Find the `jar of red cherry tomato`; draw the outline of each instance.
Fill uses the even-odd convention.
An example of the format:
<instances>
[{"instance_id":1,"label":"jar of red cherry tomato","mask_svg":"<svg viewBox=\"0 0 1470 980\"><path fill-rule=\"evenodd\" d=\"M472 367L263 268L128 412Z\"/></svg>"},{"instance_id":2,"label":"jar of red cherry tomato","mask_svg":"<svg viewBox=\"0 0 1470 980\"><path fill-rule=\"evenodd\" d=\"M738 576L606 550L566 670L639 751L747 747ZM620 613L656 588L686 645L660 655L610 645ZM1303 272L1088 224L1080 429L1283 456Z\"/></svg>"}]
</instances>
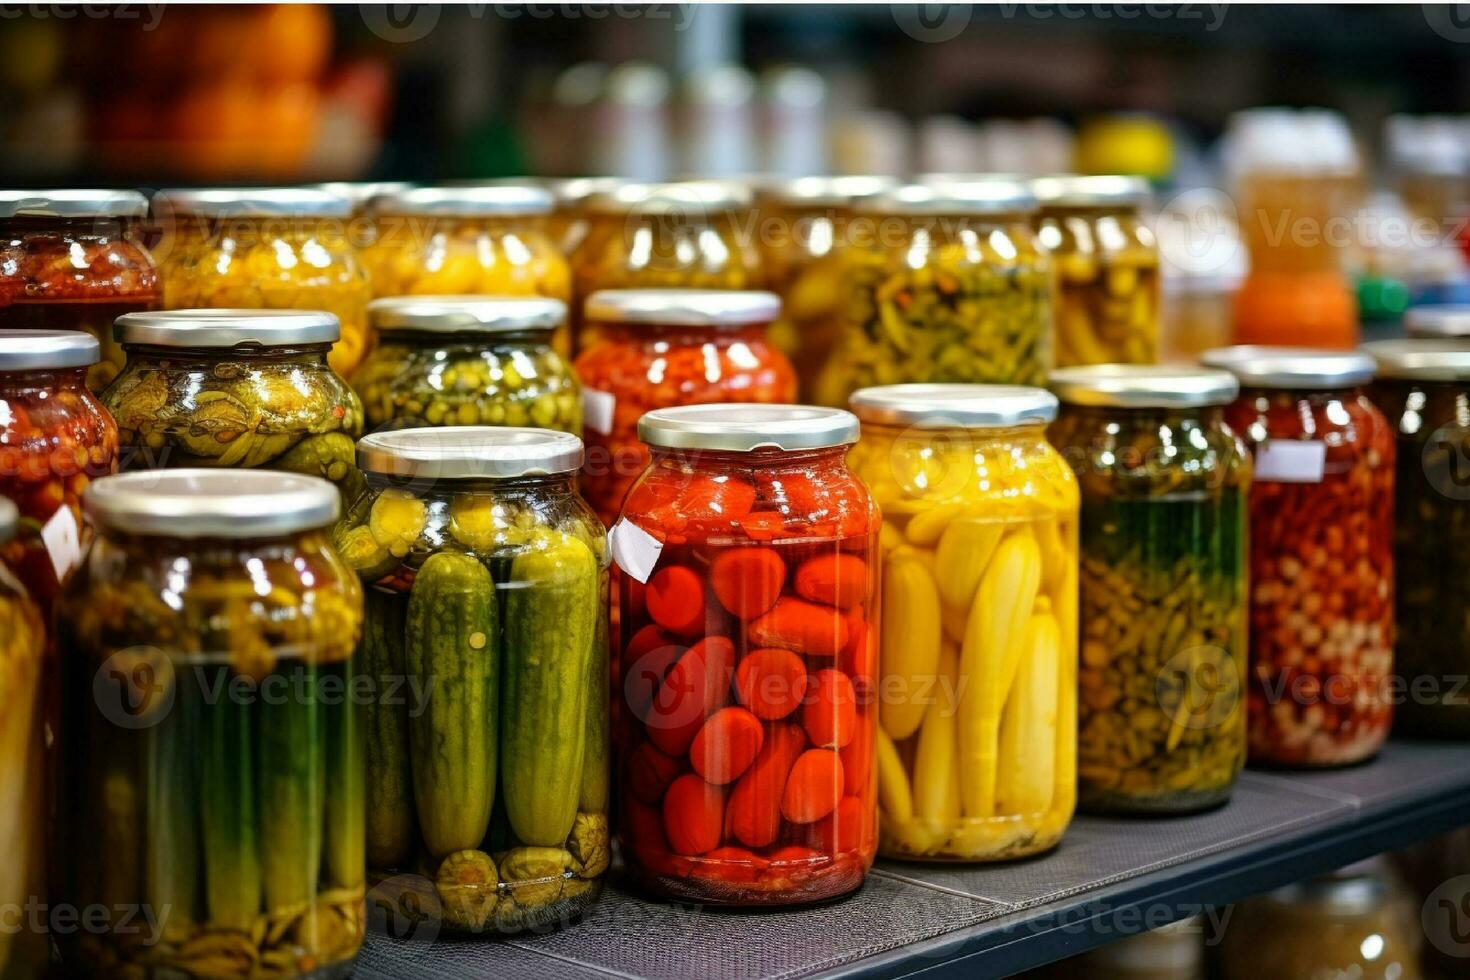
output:
<instances>
[{"instance_id":1,"label":"jar of red cherry tomato","mask_svg":"<svg viewBox=\"0 0 1470 980\"><path fill-rule=\"evenodd\" d=\"M793 905L833 898L858 889L876 853L876 766L877 510L862 482L845 466L845 453L858 437L858 421L847 411L783 405L702 405L652 411L639 422L639 436L652 450L651 464L631 490L610 546L622 575L620 645L614 692L622 783L620 837L627 868L641 886L656 894L728 906Z\"/></svg>"},{"instance_id":2,"label":"jar of red cherry tomato","mask_svg":"<svg viewBox=\"0 0 1470 980\"><path fill-rule=\"evenodd\" d=\"M49 611L61 579L81 555L81 495L92 479L115 472L119 437L115 422L86 384L88 370L100 360L100 345L93 336L78 331L4 330L0 332L0 496L11 498L20 510L19 534L0 550L0 558L18 574L44 611Z\"/></svg>"},{"instance_id":3,"label":"jar of red cherry tomato","mask_svg":"<svg viewBox=\"0 0 1470 980\"><path fill-rule=\"evenodd\" d=\"M584 313L596 339L579 354L573 366L584 387L584 427L587 455L582 482L583 494L607 525L616 519L626 491L648 463L648 454L637 434L638 420L649 409L715 402L787 403L796 400L796 377L789 359L766 340L766 329L781 311L779 298L770 292L675 289L600 290L587 299Z\"/></svg>"},{"instance_id":4,"label":"jar of red cherry tomato","mask_svg":"<svg viewBox=\"0 0 1470 980\"><path fill-rule=\"evenodd\" d=\"M1205 352L1204 363L1232 371L1242 384L1239 397L1227 411L1227 422L1253 451L1255 476L1250 492L1250 601L1249 756L1252 763L1320 767L1352 764L1378 753L1391 724L1394 615L1393 533L1395 440L1392 428L1364 392L1374 373L1374 362L1365 354L1289 348L1237 347Z\"/></svg>"}]
</instances>

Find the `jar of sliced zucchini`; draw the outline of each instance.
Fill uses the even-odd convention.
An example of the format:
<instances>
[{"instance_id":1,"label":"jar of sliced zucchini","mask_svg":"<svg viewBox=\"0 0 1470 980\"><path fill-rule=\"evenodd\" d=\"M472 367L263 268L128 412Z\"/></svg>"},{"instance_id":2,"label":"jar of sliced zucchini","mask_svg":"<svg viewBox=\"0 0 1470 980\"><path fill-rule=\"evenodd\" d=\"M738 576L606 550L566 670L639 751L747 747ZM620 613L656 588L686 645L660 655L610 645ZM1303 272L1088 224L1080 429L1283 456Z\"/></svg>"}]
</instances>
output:
<instances>
[{"instance_id":1,"label":"jar of sliced zucchini","mask_svg":"<svg viewBox=\"0 0 1470 980\"><path fill-rule=\"evenodd\" d=\"M368 866L386 900L401 902L406 916L428 915L452 932L504 934L568 923L597 898L609 863L607 606L608 553L604 528L575 491L575 478L584 454L576 437L544 429L463 427L406 429L371 434L359 442L358 460L369 486L337 529L337 543L367 585L367 619L361 658L369 678L400 678L405 695L397 704L372 704L366 722Z\"/></svg>"},{"instance_id":2,"label":"jar of sliced zucchini","mask_svg":"<svg viewBox=\"0 0 1470 980\"><path fill-rule=\"evenodd\" d=\"M362 591L357 577L330 544L326 528L340 516L340 495L327 481L293 474L184 469L103 477L86 490L83 508L97 536L58 602L60 715L51 771L57 773L53 902L88 912L88 928L55 933L68 976L340 977L349 973L363 938L365 881L360 692L353 661L362 622Z\"/></svg>"}]
</instances>

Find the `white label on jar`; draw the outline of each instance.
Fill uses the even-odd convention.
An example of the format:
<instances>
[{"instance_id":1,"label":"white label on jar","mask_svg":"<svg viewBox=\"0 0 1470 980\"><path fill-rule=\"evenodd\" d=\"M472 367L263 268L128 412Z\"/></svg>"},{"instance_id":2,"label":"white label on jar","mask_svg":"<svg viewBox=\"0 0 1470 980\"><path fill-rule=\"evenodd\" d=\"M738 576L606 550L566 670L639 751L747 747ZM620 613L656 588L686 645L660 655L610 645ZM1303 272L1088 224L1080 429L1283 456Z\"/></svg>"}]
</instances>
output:
<instances>
[{"instance_id":1,"label":"white label on jar","mask_svg":"<svg viewBox=\"0 0 1470 980\"><path fill-rule=\"evenodd\" d=\"M620 518L608 532L609 546L613 559L622 571L640 583L646 583L656 565L664 544L651 534L635 524Z\"/></svg>"},{"instance_id":2,"label":"white label on jar","mask_svg":"<svg viewBox=\"0 0 1470 980\"><path fill-rule=\"evenodd\" d=\"M616 402L616 398L612 393L586 388L583 392L583 421L586 428L603 435L607 435L612 431Z\"/></svg>"},{"instance_id":3,"label":"white label on jar","mask_svg":"<svg viewBox=\"0 0 1470 980\"><path fill-rule=\"evenodd\" d=\"M81 561L81 550L79 528L70 507L61 506L41 529L41 536L54 569L58 582L63 581L68 573Z\"/></svg>"},{"instance_id":4,"label":"white label on jar","mask_svg":"<svg viewBox=\"0 0 1470 980\"><path fill-rule=\"evenodd\" d=\"M1255 465L1254 478L1259 481L1293 483L1319 483L1323 478L1325 466L1326 444L1320 441L1292 440L1267 440L1257 445L1254 461Z\"/></svg>"}]
</instances>

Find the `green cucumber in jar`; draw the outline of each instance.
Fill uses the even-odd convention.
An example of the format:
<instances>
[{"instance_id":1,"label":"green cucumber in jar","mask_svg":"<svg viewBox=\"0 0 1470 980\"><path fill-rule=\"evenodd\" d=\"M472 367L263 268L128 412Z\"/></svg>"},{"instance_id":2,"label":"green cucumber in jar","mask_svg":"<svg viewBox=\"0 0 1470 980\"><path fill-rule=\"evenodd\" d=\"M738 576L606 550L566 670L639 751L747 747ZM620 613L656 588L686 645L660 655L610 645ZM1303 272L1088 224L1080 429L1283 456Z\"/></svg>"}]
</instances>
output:
<instances>
[{"instance_id":1,"label":"green cucumber in jar","mask_svg":"<svg viewBox=\"0 0 1470 980\"><path fill-rule=\"evenodd\" d=\"M204 711L204 743L201 758L201 807L208 920L217 927L250 930L261 909L262 878L258 850L258 824L253 707L230 696L228 686L232 675L228 667L216 667L220 675L210 689L222 692Z\"/></svg>"},{"instance_id":2,"label":"green cucumber in jar","mask_svg":"<svg viewBox=\"0 0 1470 980\"><path fill-rule=\"evenodd\" d=\"M607 573L598 572L598 598L599 610L596 620L592 663L586 673L588 681L588 699L586 708L585 743L578 808L585 813L606 813L609 799L609 687L610 677L609 654L609 618L605 612L604 598L608 594Z\"/></svg>"},{"instance_id":3,"label":"green cucumber in jar","mask_svg":"<svg viewBox=\"0 0 1470 980\"><path fill-rule=\"evenodd\" d=\"M326 793L323 831L324 869L331 884L338 887L356 888L364 882L366 845L365 765L362 722L365 709L351 696L357 656L322 668L325 675L341 683L340 691L334 691L320 709L324 732L321 741L325 756Z\"/></svg>"},{"instance_id":4,"label":"green cucumber in jar","mask_svg":"<svg viewBox=\"0 0 1470 980\"><path fill-rule=\"evenodd\" d=\"M145 731L147 786L144 810L146 817L145 839L147 843L145 874L146 902L160 915L165 908L178 925L200 921L202 873L200 775L199 747L205 743L202 692L198 691L200 674L195 666L181 663L174 667L174 702L162 721Z\"/></svg>"},{"instance_id":5,"label":"green cucumber in jar","mask_svg":"<svg viewBox=\"0 0 1470 980\"><path fill-rule=\"evenodd\" d=\"M322 706L318 698L316 668L297 661L282 663L279 674L289 680L286 696L262 696L258 705L256 741L260 823L259 847L265 905L272 915L313 901L317 892L325 821L325 763L322 736Z\"/></svg>"},{"instance_id":6,"label":"green cucumber in jar","mask_svg":"<svg viewBox=\"0 0 1470 980\"><path fill-rule=\"evenodd\" d=\"M405 597L368 588L365 593L364 631L359 654L361 672L373 681L372 695L364 711L366 850L368 865L376 869L398 869L412 858L417 831L409 738L409 714L414 692L407 682L405 654Z\"/></svg>"}]
</instances>

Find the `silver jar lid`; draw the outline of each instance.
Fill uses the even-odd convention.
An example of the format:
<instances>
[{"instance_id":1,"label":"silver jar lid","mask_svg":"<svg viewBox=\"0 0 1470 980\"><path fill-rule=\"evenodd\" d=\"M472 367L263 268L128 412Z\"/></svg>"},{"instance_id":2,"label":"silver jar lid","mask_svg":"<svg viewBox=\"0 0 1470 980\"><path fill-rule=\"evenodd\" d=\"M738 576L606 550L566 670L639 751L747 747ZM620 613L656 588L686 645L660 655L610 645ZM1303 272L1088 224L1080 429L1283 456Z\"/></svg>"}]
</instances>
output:
<instances>
[{"instance_id":1,"label":"silver jar lid","mask_svg":"<svg viewBox=\"0 0 1470 980\"><path fill-rule=\"evenodd\" d=\"M355 209L360 209L376 198L390 194L404 192L416 186L409 181L327 181L313 186L332 194L347 198Z\"/></svg>"},{"instance_id":2,"label":"silver jar lid","mask_svg":"<svg viewBox=\"0 0 1470 980\"><path fill-rule=\"evenodd\" d=\"M195 469L141 471L104 477L89 485L83 495L83 509L95 524L130 534L179 538L219 537L236 539L275 536L326 527L338 518L341 504L338 488L322 478L262 469Z\"/></svg>"},{"instance_id":3,"label":"silver jar lid","mask_svg":"<svg viewBox=\"0 0 1470 980\"><path fill-rule=\"evenodd\" d=\"M1226 370L1173 365L1102 364L1054 370L1049 376L1049 386L1061 402L1081 406L1132 408L1180 408L1213 406L1228 404L1238 395L1240 385L1235 376Z\"/></svg>"},{"instance_id":4,"label":"silver jar lid","mask_svg":"<svg viewBox=\"0 0 1470 980\"><path fill-rule=\"evenodd\" d=\"M550 214L556 200L550 190L531 181L492 184L470 184L459 186L416 187L378 197L372 201L371 208L376 214L401 216L450 217L499 216L537 216Z\"/></svg>"},{"instance_id":5,"label":"silver jar lid","mask_svg":"<svg viewBox=\"0 0 1470 980\"><path fill-rule=\"evenodd\" d=\"M336 316L327 312L268 309L186 309L129 313L115 319L113 334L118 343L183 348L232 348L243 345L266 347L288 347L334 343L340 338L340 322Z\"/></svg>"},{"instance_id":6,"label":"silver jar lid","mask_svg":"<svg viewBox=\"0 0 1470 980\"><path fill-rule=\"evenodd\" d=\"M55 330L8 329L0 331L0 372L42 371L86 367L97 363L100 358L100 346L96 338L85 332Z\"/></svg>"},{"instance_id":7,"label":"silver jar lid","mask_svg":"<svg viewBox=\"0 0 1470 980\"><path fill-rule=\"evenodd\" d=\"M771 292L691 289L631 289L627 290L604 290L593 293L586 301L584 311L586 318L592 321L658 325L724 327L771 323L779 315L781 307L780 297Z\"/></svg>"},{"instance_id":8,"label":"silver jar lid","mask_svg":"<svg viewBox=\"0 0 1470 980\"><path fill-rule=\"evenodd\" d=\"M947 383L916 383L863 388L851 395L849 406L861 422L927 428L990 428L1011 426L1034 422L1047 423L1056 418L1058 399L1045 389L1024 386Z\"/></svg>"},{"instance_id":9,"label":"silver jar lid","mask_svg":"<svg viewBox=\"0 0 1470 980\"><path fill-rule=\"evenodd\" d=\"M691 180L663 183L629 183L604 192L592 194L585 202L589 210L605 214L696 214L740 209L751 205L754 196L748 187L734 181L710 180Z\"/></svg>"},{"instance_id":10,"label":"silver jar lid","mask_svg":"<svg viewBox=\"0 0 1470 980\"><path fill-rule=\"evenodd\" d=\"M1375 359L1378 377L1411 380L1436 381L1459 381L1470 380L1470 337L1460 338L1425 338L1384 341L1365 344L1359 350Z\"/></svg>"},{"instance_id":11,"label":"silver jar lid","mask_svg":"<svg viewBox=\"0 0 1470 980\"><path fill-rule=\"evenodd\" d=\"M147 214L148 200L139 192L128 190L88 189L54 189L50 190L0 190L0 218L32 217L47 218L142 218Z\"/></svg>"},{"instance_id":12,"label":"silver jar lid","mask_svg":"<svg viewBox=\"0 0 1470 980\"><path fill-rule=\"evenodd\" d=\"M368 314L371 326L380 331L414 331L438 333L489 333L554 329L566 320L566 304L553 298L509 296L423 296L382 297L369 303Z\"/></svg>"},{"instance_id":13,"label":"silver jar lid","mask_svg":"<svg viewBox=\"0 0 1470 980\"><path fill-rule=\"evenodd\" d=\"M548 185L559 206L570 206L580 204L595 195L612 192L629 182L624 178L608 176L585 176L552 180Z\"/></svg>"},{"instance_id":14,"label":"silver jar lid","mask_svg":"<svg viewBox=\"0 0 1470 980\"><path fill-rule=\"evenodd\" d=\"M785 205L796 207L840 207L893 190L900 184L895 177L876 175L802 176L773 184L764 195Z\"/></svg>"},{"instance_id":15,"label":"silver jar lid","mask_svg":"<svg viewBox=\"0 0 1470 980\"><path fill-rule=\"evenodd\" d=\"M1031 180L1031 187L1041 207L1102 207L1137 208L1146 205L1152 196L1148 182L1141 177L1116 175L1052 175Z\"/></svg>"},{"instance_id":16,"label":"silver jar lid","mask_svg":"<svg viewBox=\"0 0 1470 980\"><path fill-rule=\"evenodd\" d=\"M1201 363L1209 367L1227 370L1236 376L1242 386L1293 389L1340 389L1356 387L1370 382L1375 374L1374 362L1368 355L1357 352L1308 348L1242 345L1205 351L1200 357Z\"/></svg>"},{"instance_id":17,"label":"silver jar lid","mask_svg":"<svg viewBox=\"0 0 1470 980\"><path fill-rule=\"evenodd\" d=\"M1404 320L1405 330L1411 337L1470 337L1470 304L1447 304L1443 305L1425 305L1412 307L1405 313Z\"/></svg>"},{"instance_id":18,"label":"silver jar lid","mask_svg":"<svg viewBox=\"0 0 1470 980\"><path fill-rule=\"evenodd\" d=\"M857 417L845 410L796 405L732 404L693 405L654 410L643 415L638 424L638 438L648 445L662 448L743 452L765 449L789 451L818 449L849 445L857 441L860 429Z\"/></svg>"},{"instance_id":19,"label":"silver jar lid","mask_svg":"<svg viewBox=\"0 0 1470 980\"><path fill-rule=\"evenodd\" d=\"M357 466L365 472L386 476L422 480L445 479L500 479L576 472L583 463L583 443L572 434L539 428L469 426L412 428L371 433L357 442Z\"/></svg>"},{"instance_id":20,"label":"silver jar lid","mask_svg":"<svg viewBox=\"0 0 1470 980\"><path fill-rule=\"evenodd\" d=\"M351 217L353 202L347 195L319 186L309 187L290 187L169 189L160 191L153 197L153 211L155 218L162 219L172 215L187 215L218 219L243 218L345 218Z\"/></svg>"},{"instance_id":21,"label":"silver jar lid","mask_svg":"<svg viewBox=\"0 0 1470 980\"><path fill-rule=\"evenodd\" d=\"M1017 178L977 176L902 186L857 202L863 210L876 213L902 215L947 215L1028 214L1036 210L1036 198L1025 181Z\"/></svg>"}]
</instances>

